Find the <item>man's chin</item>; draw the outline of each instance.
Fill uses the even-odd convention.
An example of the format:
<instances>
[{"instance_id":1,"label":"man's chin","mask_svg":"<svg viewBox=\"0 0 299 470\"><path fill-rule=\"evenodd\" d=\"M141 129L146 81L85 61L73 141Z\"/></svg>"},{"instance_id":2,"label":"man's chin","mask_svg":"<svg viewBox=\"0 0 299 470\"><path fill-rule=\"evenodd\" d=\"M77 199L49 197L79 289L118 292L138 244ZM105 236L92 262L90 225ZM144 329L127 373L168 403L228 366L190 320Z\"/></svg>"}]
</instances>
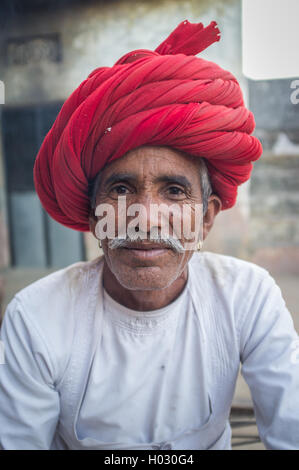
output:
<instances>
[{"instance_id":1,"label":"man's chin","mask_svg":"<svg viewBox=\"0 0 299 470\"><path fill-rule=\"evenodd\" d=\"M126 271L122 273L114 273L119 283L125 288L131 290L147 290L147 291L163 289L169 286L173 280L169 278L169 273L165 273L163 269L159 266L141 266L143 267L126 268Z\"/></svg>"}]
</instances>

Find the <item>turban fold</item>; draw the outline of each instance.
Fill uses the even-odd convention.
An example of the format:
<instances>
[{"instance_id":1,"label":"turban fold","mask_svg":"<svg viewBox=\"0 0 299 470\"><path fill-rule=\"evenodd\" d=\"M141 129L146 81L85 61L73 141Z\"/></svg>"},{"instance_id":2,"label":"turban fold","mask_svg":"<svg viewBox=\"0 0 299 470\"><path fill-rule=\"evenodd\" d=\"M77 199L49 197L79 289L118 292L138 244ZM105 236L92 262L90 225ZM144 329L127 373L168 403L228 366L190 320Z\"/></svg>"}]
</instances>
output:
<instances>
[{"instance_id":1,"label":"turban fold","mask_svg":"<svg viewBox=\"0 0 299 470\"><path fill-rule=\"evenodd\" d=\"M249 179L254 162L262 155L262 146L258 139L251 135L255 126L254 116L244 105L242 92L235 76L213 62L194 56L219 39L220 33L215 21L205 28L200 24L191 24L187 20L180 23L174 31L154 51L141 49L129 52L121 58L111 67L99 67L92 72L65 101L52 127L44 139L35 161L33 172L36 191L44 208L57 222L76 230L89 232L90 202L88 188L100 170L108 163L122 156L129 151L143 145L168 146L192 155L205 158L213 190L222 200L222 211L231 208L236 202L238 186Z\"/></svg>"}]
</instances>

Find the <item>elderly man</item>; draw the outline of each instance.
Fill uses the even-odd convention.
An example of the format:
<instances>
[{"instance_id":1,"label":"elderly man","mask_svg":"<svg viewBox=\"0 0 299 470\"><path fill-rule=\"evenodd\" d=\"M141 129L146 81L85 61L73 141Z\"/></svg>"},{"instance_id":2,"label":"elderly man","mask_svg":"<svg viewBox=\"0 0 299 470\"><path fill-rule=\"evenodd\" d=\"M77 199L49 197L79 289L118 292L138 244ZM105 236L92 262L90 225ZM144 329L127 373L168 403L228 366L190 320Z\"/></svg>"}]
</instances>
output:
<instances>
[{"instance_id":1,"label":"elderly man","mask_svg":"<svg viewBox=\"0 0 299 470\"><path fill-rule=\"evenodd\" d=\"M184 20L155 51L137 50L125 55L113 67L96 69L69 97L44 141L35 162L34 177L37 192L44 207L56 221L76 230L93 232L105 254L89 262L79 262L46 276L18 292L7 307L1 331L6 363L0 367L0 445L4 449L230 449L231 430L228 420L240 363L243 375L251 390L259 433L267 449L299 449L299 369L298 336L278 286L266 270L254 264L233 257L201 251L202 242L207 236L219 211L228 209L235 204L238 186L249 178L253 162L261 156L261 144L252 134L254 127L253 115L244 106L241 90L234 76L211 62L194 56L219 38L219 30L213 21L207 28ZM163 209L158 216L151 211L154 206ZM202 208L199 227L196 207ZM114 229L113 236L107 236L108 225ZM136 218L136 207L143 208ZM171 233L165 234L166 225Z\"/></svg>"}]
</instances>

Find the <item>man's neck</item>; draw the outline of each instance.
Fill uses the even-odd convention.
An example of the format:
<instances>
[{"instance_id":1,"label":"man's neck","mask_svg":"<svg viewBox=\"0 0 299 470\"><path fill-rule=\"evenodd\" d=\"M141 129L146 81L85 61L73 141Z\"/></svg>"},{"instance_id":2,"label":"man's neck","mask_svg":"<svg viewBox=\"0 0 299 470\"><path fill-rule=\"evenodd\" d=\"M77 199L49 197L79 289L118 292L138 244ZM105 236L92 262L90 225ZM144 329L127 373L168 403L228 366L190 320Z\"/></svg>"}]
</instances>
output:
<instances>
[{"instance_id":1,"label":"man's neck","mask_svg":"<svg viewBox=\"0 0 299 470\"><path fill-rule=\"evenodd\" d=\"M187 266L180 276L169 286L165 289L145 290L134 290L128 289L121 285L109 268L104 260L103 275L103 284L104 288L107 292L114 300L128 308L139 311L147 311L159 309L165 307L177 298L183 290L187 282L188 276L188 270Z\"/></svg>"}]
</instances>

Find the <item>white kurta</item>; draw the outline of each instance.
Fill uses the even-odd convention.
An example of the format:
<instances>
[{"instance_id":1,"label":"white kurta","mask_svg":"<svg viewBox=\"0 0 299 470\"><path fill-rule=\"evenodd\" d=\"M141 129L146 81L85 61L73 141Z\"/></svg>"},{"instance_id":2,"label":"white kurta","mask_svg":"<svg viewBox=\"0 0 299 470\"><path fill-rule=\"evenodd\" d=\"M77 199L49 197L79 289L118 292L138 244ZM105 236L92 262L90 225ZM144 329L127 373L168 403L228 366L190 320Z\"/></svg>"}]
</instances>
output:
<instances>
[{"instance_id":1,"label":"white kurta","mask_svg":"<svg viewBox=\"0 0 299 470\"><path fill-rule=\"evenodd\" d=\"M167 307L149 312L138 312L119 305L102 288L103 258L74 264L38 280L17 293L7 307L2 325L0 339L4 342L5 364L0 366L0 448L8 449L230 449L231 431L228 420L240 363L242 374L251 390L260 437L268 449L299 449L299 338L278 286L266 270L254 264L232 257L206 252L194 254L188 265L188 281L181 295Z\"/></svg>"}]
</instances>

